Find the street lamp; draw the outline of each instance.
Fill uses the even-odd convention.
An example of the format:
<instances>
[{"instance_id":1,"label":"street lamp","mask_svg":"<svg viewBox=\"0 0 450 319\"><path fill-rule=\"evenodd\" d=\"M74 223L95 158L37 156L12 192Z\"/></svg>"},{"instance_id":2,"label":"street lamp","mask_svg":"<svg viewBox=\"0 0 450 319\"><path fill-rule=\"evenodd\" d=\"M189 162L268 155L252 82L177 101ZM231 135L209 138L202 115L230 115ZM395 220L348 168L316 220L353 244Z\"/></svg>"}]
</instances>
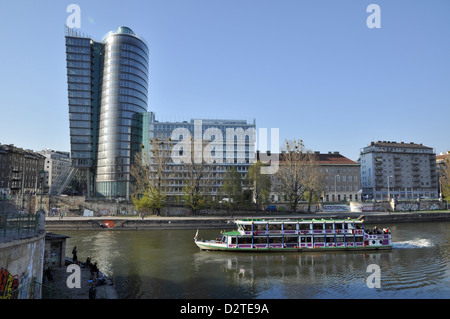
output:
<instances>
[{"instance_id":1,"label":"street lamp","mask_svg":"<svg viewBox=\"0 0 450 319\"><path fill-rule=\"evenodd\" d=\"M390 200L390 192L389 179L393 177L394 176L388 176L387 178L388 192L388 200Z\"/></svg>"},{"instance_id":2,"label":"street lamp","mask_svg":"<svg viewBox=\"0 0 450 319\"><path fill-rule=\"evenodd\" d=\"M337 188L336 183L337 177L340 177L340 175L335 175L335 201L337 201Z\"/></svg>"},{"instance_id":3,"label":"street lamp","mask_svg":"<svg viewBox=\"0 0 450 319\"><path fill-rule=\"evenodd\" d=\"M43 183L46 173L43 169L40 172L39 176L40 178L41 190L40 207L40 211L42 211L42 205L43 189Z\"/></svg>"}]
</instances>

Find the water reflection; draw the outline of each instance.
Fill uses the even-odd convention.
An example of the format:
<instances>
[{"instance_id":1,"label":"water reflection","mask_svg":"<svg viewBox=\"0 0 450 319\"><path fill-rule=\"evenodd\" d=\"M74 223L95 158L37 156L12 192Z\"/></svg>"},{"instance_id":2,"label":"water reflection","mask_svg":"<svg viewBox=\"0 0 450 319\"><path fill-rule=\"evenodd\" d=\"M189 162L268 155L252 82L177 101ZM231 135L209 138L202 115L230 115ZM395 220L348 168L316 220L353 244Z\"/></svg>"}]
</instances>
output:
<instances>
[{"instance_id":1,"label":"water reflection","mask_svg":"<svg viewBox=\"0 0 450 319\"><path fill-rule=\"evenodd\" d=\"M69 253L73 245L77 245L80 260L91 257L105 274L114 278L120 298L261 298L450 298L449 243L450 223L392 224L394 247L393 251L373 252L353 252L251 253L215 252L200 251L193 242L194 230L150 231L69 231L68 250ZM371 264L379 265L381 270L381 289L368 288L366 282L369 275L366 267ZM218 232L214 230L201 231L204 238L214 238Z\"/></svg>"}]
</instances>

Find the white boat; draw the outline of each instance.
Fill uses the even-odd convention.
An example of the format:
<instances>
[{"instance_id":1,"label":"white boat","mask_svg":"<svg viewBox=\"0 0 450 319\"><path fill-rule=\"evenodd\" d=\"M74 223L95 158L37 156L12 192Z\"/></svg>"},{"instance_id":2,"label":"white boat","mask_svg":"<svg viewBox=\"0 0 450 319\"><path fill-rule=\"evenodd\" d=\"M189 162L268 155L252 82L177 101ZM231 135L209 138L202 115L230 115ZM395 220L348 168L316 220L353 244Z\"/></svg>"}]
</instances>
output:
<instances>
[{"instance_id":1,"label":"white boat","mask_svg":"<svg viewBox=\"0 0 450 319\"><path fill-rule=\"evenodd\" d=\"M237 251L249 252L262 251L266 252L287 251L359 250L376 250L392 248L390 230L386 228L382 230L376 228L368 230L364 228L363 220L345 219L275 220L253 219L245 219L235 220L238 230L222 232L220 237L213 240L198 240L198 229L194 239L195 244L202 250Z\"/></svg>"}]
</instances>

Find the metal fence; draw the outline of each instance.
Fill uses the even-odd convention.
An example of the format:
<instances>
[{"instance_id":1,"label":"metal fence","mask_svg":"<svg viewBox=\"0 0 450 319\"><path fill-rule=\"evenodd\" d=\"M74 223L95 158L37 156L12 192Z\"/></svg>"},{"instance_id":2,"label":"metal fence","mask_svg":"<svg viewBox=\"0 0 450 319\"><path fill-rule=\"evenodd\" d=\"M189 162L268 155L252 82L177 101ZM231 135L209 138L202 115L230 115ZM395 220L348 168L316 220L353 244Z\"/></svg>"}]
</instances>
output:
<instances>
[{"instance_id":1,"label":"metal fence","mask_svg":"<svg viewBox=\"0 0 450 319\"><path fill-rule=\"evenodd\" d=\"M21 286L16 289L9 289L8 291L4 291L0 290L0 299L72 299L72 295L65 292L60 289L51 286L45 285L37 282L33 282L23 286Z\"/></svg>"},{"instance_id":2,"label":"metal fence","mask_svg":"<svg viewBox=\"0 0 450 319\"><path fill-rule=\"evenodd\" d=\"M26 213L2 213L0 216L0 242L18 239L23 238L29 238L37 235L44 231L45 224L43 225L41 224L46 222L41 219L41 213L32 214Z\"/></svg>"}]
</instances>

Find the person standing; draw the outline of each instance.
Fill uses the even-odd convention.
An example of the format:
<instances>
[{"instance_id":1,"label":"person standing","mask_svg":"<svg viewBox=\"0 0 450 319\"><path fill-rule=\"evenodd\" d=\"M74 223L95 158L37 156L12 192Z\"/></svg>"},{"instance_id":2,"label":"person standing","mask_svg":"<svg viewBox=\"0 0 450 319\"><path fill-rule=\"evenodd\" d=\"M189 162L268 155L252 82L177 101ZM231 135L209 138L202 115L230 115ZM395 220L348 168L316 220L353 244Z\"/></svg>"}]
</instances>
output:
<instances>
[{"instance_id":1,"label":"person standing","mask_svg":"<svg viewBox=\"0 0 450 319\"><path fill-rule=\"evenodd\" d=\"M73 259L74 264L75 262L76 264L78 260L77 259L77 250L75 245L72 251Z\"/></svg>"}]
</instances>

